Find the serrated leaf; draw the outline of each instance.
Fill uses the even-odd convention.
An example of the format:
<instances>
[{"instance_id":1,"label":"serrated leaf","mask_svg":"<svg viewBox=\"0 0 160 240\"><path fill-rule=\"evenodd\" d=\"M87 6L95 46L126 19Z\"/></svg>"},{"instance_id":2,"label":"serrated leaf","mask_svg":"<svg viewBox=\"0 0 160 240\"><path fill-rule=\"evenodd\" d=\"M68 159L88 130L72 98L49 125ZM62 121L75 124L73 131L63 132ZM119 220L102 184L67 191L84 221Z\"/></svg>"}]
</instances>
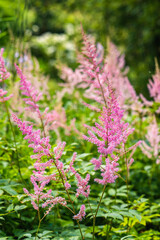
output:
<instances>
[{"instance_id":1,"label":"serrated leaf","mask_svg":"<svg viewBox=\"0 0 160 240\"><path fill-rule=\"evenodd\" d=\"M129 211L132 215L133 213L133 217L134 215L140 223L142 218L141 216L140 214L139 216L139 214L136 210L130 209Z\"/></svg>"},{"instance_id":2,"label":"serrated leaf","mask_svg":"<svg viewBox=\"0 0 160 240\"><path fill-rule=\"evenodd\" d=\"M120 210L120 207L119 207L115 205L114 204L111 208L113 209Z\"/></svg>"},{"instance_id":3,"label":"serrated leaf","mask_svg":"<svg viewBox=\"0 0 160 240\"><path fill-rule=\"evenodd\" d=\"M119 214L122 214L120 215L128 217L132 217L134 216L130 213L126 211L120 211Z\"/></svg>"},{"instance_id":4,"label":"serrated leaf","mask_svg":"<svg viewBox=\"0 0 160 240\"><path fill-rule=\"evenodd\" d=\"M123 240L127 239L133 237L135 237L133 235L130 235L126 236L120 239ZM132 238L132 239L133 239L134 238Z\"/></svg>"},{"instance_id":5,"label":"serrated leaf","mask_svg":"<svg viewBox=\"0 0 160 240\"><path fill-rule=\"evenodd\" d=\"M3 195L4 191L2 190L0 190L0 196Z\"/></svg>"},{"instance_id":6,"label":"serrated leaf","mask_svg":"<svg viewBox=\"0 0 160 240\"><path fill-rule=\"evenodd\" d=\"M115 196L116 192L115 189L112 188L108 190L108 194L111 196Z\"/></svg>"},{"instance_id":7,"label":"serrated leaf","mask_svg":"<svg viewBox=\"0 0 160 240\"><path fill-rule=\"evenodd\" d=\"M21 236L25 237L24 236L28 237L32 237L33 236L29 233L25 233Z\"/></svg>"},{"instance_id":8,"label":"serrated leaf","mask_svg":"<svg viewBox=\"0 0 160 240\"><path fill-rule=\"evenodd\" d=\"M16 211L17 211L27 208L27 206L25 205L16 205L15 210Z\"/></svg>"},{"instance_id":9,"label":"serrated leaf","mask_svg":"<svg viewBox=\"0 0 160 240\"><path fill-rule=\"evenodd\" d=\"M3 187L2 188L2 189L12 196L17 195L19 194L13 189L9 186L5 186Z\"/></svg>"},{"instance_id":10,"label":"serrated leaf","mask_svg":"<svg viewBox=\"0 0 160 240\"><path fill-rule=\"evenodd\" d=\"M127 194L125 193L117 193L117 196L122 197L127 197Z\"/></svg>"},{"instance_id":11,"label":"serrated leaf","mask_svg":"<svg viewBox=\"0 0 160 240\"><path fill-rule=\"evenodd\" d=\"M105 214L105 217L110 217L114 219L119 219L123 221L123 217L118 213L112 212L113 213L109 213Z\"/></svg>"},{"instance_id":12,"label":"serrated leaf","mask_svg":"<svg viewBox=\"0 0 160 240\"><path fill-rule=\"evenodd\" d=\"M43 236L47 235L53 232L51 231L44 231L44 232L40 234ZM38 236L39 236L39 235L38 234Z\"/></svg>"},{"instance_id":13,"label":"serrated leaf","mask_svg":"<svg viewBox=\"0 0 160 240\"><path fill-rule=\"evenodd\" d=\"M14 209L14 205L12 204L10 204L7 209L8 212L13 210Z\"/></svg>"},{"instance_id":14,"label":"serrated leaf","mask_svg":"<svg viewBox=\"0 0 160 240\"><path fill-rule=\"evenodd\" d=\"M86 157L91 155L91 153L85 153L81 154L78 154L76 158L77 159L82 159Z\"/></svg>"}]
</instances>

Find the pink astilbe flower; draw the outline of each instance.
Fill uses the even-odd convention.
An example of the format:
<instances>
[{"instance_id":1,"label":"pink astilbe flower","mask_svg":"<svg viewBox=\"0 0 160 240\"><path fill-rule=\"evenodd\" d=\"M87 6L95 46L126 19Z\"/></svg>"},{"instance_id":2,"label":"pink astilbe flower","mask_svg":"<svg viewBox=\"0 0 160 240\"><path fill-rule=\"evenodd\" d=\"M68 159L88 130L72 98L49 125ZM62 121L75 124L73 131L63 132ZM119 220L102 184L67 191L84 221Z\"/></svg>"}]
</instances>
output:
<instances>
[{"instance_id":1,"label":"pink astilbe flower","mask_svg":"<svg viewBox=\"0 0 160 240\"><path fill-rule=\"evenodd\" d=\"M53 173L54 174L47 175L47 173L46 169L51 167L52 163L54 162L58 170L60 170L66 183L65 185L66 189L69 189L70 187L66 180L67 180L64 169L63 164L60 160L61 157L65 146L65 142L61 143L59 143L57 147L54 149L55 159L54 161L50 156L54 154L51 152L51 146L49 142L49 137L45 137L41 138L41 131L39 130L34 131L32 125L27 125L26 122L22 122L15 114L12 114L12 118L13 120L18 126L22 132L22 134L27 135L23 138L28 140L29 146L29 147L33 148L34 153L35 153L33 158L37 159L36 163L34 165L35 170L33 171L33 175L31 175L31 181L34 187L34 194L30 194L27 189L24 189L24 191L27 195L31 197L32 201L31 202L33 206L36 210L39 210L39 204L40 200L45 200L45 203L41 205L44 207L50 206L46 213L47 215L51 209L55 204L59 203L62 205L66 205L66 201L64 198L58 197L54 198L51 193L53 193L52 192L51 188L46 194L45 187L46 185L50 183L50 181L58 181L57 174ZM42 162L42 157L50 158L47 162Z\"/></svg>"},{"instance_id":2,"label":"pink astilbe flower","mask_svg":"<svg viewBox=\"0 0 160 240\"><path fill-rule=\"evenodd\" d=\"M149 80L149 84L147 85L150 93L150 96L153 97L155 102L160 102L160 71L157 61L156 63L156 73L152 76L153 80Z\"/></svg>"},{"instance_id":3,"label":"pink astilbe flower","mask_svg":"<svg viewBox=\"0 0 160 240\"><path fill-rule=\"evenodd\" d=\"M38 130L33 130L33 126L31 125L27 125L27 123L26 122L22 122L15 114L12 114L12 118L15 123L19 128L23 135L27 135L23 138L28 140L29 146L30 147L34 149L34 153L37 153L36 157L33 158L39 158L39 156L50 156L50 152L51 146L49 143L49 137L47 137L41 138L41 132L38 128Z\"/></svg>"},{"instance_id":4,"label":"pink astilbe flower","mask_svg":"<svg viewBox=\"0 0 160 240\"><path fill-rule=\"evenodd\" d=\"M15 64L15 65L17 72L17 73L21 80L20 81L20 88L22 91L22 95L26 96L27 97L23 99L28 106L29 104L29 107L28 108L33 111L37 112L39 116L40 112L39 107L37 102L39 101L42 95L42 93L40 93L32 86L31 82L26 79L26 77L23 73L21 69Z\"/></svg>"},{"instance_id":5,"label":"pink astilbe flower","mask_svg":"<svg viewBox=\"0 0 160 240\"><path fill-rule=\"evenodd\" d=\"M112 154L116 149L122 142L125 143L128 137L134 130L134 129L129 128L129 124L122 121L123 114L123 110L121 110L115 97L113 91L109 89L110 94L109 95L108 99L106 100L107 104L108 107L103 107L103 111L99 117L100 123L95 123L95 127L89 127L86 125L87 128L89 128L88 135L89 133L89 137L84 135L84 139L89 141L97 145L98 151L100 153L104 155L105 156L109 154Z\"/></svg>"},{"instance_id":6,"label":"pink astilbe flower","mask_svg":"<svg viewBox=\"0 0 160 240\"><path fill-rule=\"evenodd\" d=\"M155 61L156 72L155 73L152 77L152 79L150 79L148 85L147 84L150 95L150 97L151 97L155 100L151 101L147 100L142 94L140 94L141 100L142 98L143 104L147 107L153 107L154 102L159 103L160 103L160 70L158 64L158 63L159 62ZM160 113L160 106L156 111L156 113Z\"/></svg>"},{"instance_id":7,"label":"pink astilbe flower","mask_svg":"<svg viewBox=\"0 0 160 240\"><path fill-rule=\"evenodd\" d=\"M76 177L78 182L77 185L78 186L76 196L77 197L81 194L87 198L88 198L88 197L90 193L90 185L88 185L88 183L90 179L90 175L88 174L87 174L85 179L82 179L80 175L77 173L76 172L75 177Z\"/></svg>"},{"instance_id":8,"label":"pink astilbe flower","mask_svg":"<svg viewBox=\"0 0 160 240\"><path fill-rule=\"evenodd\" d=\"M43 113L43 117L45 120L45 129L47 129L47 131L54 130L57 136L59 141L60 141L61 138L60 135L58 128L63 128L65 130L65 134L68 135L70 135L71 131L73 131L79 135L81 135L81 133L76 129L75 122L76 119L72 119L69 126L68 124L67 126L67 119L65 110L59 103L51 112L46 112L45 116Z\"/></svg>"},{"instance_id":9,"label":"pink astilbe flower","mask_svg":"<svg viewBox=\"0 0 160 240\"><path fill-rule=\"evenodd\" d=\"M125 58L124 54L121 54L119 50L117 48L112 42L108 41L108 53L105 59L104 68L104 72L108 73L108 77L112 86L112 89L114 89L116 97L118 97L120 106L124 109L129 108L130 108L130 105L135 101L137 97L136 93L127 76L128 69L129 68L125 67Z\"/></svg>"},{"instance_id":10,"label":"pink astilbe flower","mask_svg":"<svg viewBox=\"0 0 160 240\"><path fill-rule=\"evenodd\" d=\"M102 164L102 155L100 155L98 159L94 158L91 160L91 162L94 166L95 165L94 171L95 170L101 169L100 168Z\"/></svg>"},{"instance_id":11,"label":"pink astilbe flower","mask_svg":"<svg viewBox=\"0 0 160 240\"><path fill-rule=\"evenodd\" d=\"M66 82L59 84L59 85L63 87L63 90L57 94L58 100L61 100L66 93L71 94L69 95L73 94L73 93L76 88L84 88L88 87L88 84L84 82L83 83L83 78L87 77L87 75L78 68L74 71L70 68L66 66L62 66L61 71L62 71L61 78Z\"/></svg>"},{"instance_id":12,"label":"pink astilbe flower","mask_svg":"<svg viewBox=\"0 0 160 240\"><path fill-rule=\"evenodd\" d=\"M88 91L92 91L92 98L95 102L99 104L98 112L100 112L99 121L94 124L96 125L92 127L85 125L88 130L88 136L84 135L84 139L96 145L100 155L98 159L93 158L91 161L94 165L96 170L100 169L101 173L102 179L96 179L94 180L103 185L114 182L117 177L118 165L118 160L119 158L114 155L114 152L118 152L122 146L126 143L128 136L135 130L129 127L129 124L124 122L123 119L124 110L120 108L117 97L112 85L114 72L115 69L111 70L108 64L108 68L106 68L107 64L106 62L104 66L102 64L103 58L98 63L97 58L97 51L95 45L89 39L82 30L84 48L83 46L82 54L79 56L80 68L89 76L85 80L90 86ZM118 78L123 78L123 74L121 74L121 70L124 66L124 58L122 55L117 64L119 69L116 73ZM132 94L136 97L135 92L131 89ZM103 162L105 159L105 168L102 167ZM117 60L120 56L118 52Z\"/></svg>"},{"instance_id":13,"label":"pink astilbe flower","mask_svg":"<svg viewBox=\"0 0 160 240\"><path fill-rule=\"evenodd\" d=\"M149 144L148 144L144 141L142 141L142 145L141 143L140 147L142 151L147 157L151 159L151 158L155 158L156 159L156 163L159 164L160 162L160 158L159 154L160 148L160 139L159 128L155 117L155 115L153 120L148 127L146 137L146 139Z\"/></svg>"},{"instance_id":14,"label":"pink astilbe flower","mask_svg":"<svg viewBox=\"0 0 160 240\"><path fill-rule=\"evenodd\" d=\"M49 133L49 131L54 130L57 135L59 142L61 139L60 134L58 128L60 127L64 129L66 135L69 135L71 131L73 131L80 135L80 133L76 128L75 123L75 119L72 119L70 125L67 125L67 120L65 110L59 103L55 108L55 109L49 112L48 113L49 109L47 106L44 111L44 112L40 111L39 100L43 99L42 93L43 91L40 92L41 89L38 85L38 89L36 83L36 82L30 81L33 79L32 75L28 75L31 79L31 80L27 80L27 78L20 68L16 65L15 65L17 72L17 73L20 78L20 86L21 92L25 97L23 99L28 106L25 110L28 110L24 112L25 118L29 117L35 121L36 125L40 126L41 125L42 126L44 135L50 134ZM21 99L20 98L21 108L22 111L18 111L23 113Z\"/></svg>"},{"instance_id":15,"label":"pink astilbe flower","mask_svg":"<svg viewBox=\"0 0 160 240\"><path fill-rule=\"evenodd\" d=\"M1 48L0 55L0 82L2 82L10 77L10 73L8 72L7 71L5 67L5 63L3 58L3 54L4 50L5 49Z\"/></svg>"},{"instance_id":16,"label":"pink astilbe flower","mask_svg":"<svg viewBox=\"0 0 160 240\"><path fill-rule=\"evenodd\" d=\"M43 100L47 98L49 101L51 98L49 92L48 83L49 77L44 75L40 73L40 69L39 64L36 58L30 55L32 54L28 52L28 49L24 49L25 53L23 55L19 60L21 59L23 61L19 61L19 68L22 69L23 69L23 75L27 77L25 78L30 81L32 85L32 86L36 86L36 90L40 93L44 94L43 95L41 98L41 100ZM20 94L19 87L20 89L20 81L16 82L15 82L13 87L14 97L12 98L11 107L19 114L23 113L23 119L25 119L29 116L32 120L33 116L36 120L38 119L35 113L34 115L33 112L29 111L24 111L24 106L22 98ZM17 52L16 51L15 58L19 58L19 53Z\"/></svg>"},{"instance_id":17,"label":"pink astilbe flower","mask_svg":"<svg viewBox=\"0 0 160 240\"><path fill-rule=\"evenodd\" d=\"M3 55L4 50L5 49L1 48L0 53L0 82L4 83L4 80L8 79L10 77L10 73L8 72L7 71L5 67L5 63L2 55ZM12 94L8 96L4 96L9 92L1 88L0 89L0 102L4 102L10 99L13 95L14 94Z\"/></svg>"},{"instance_id":18,"label":"pink astilbe flower","mask_svg":"<svg viewBox=\"0 0 160 240\"><path fill-rule=\"evenodd\" d=\"M65 172L68 173L69 171L70 170L75 176L76 172L76 171L74 167L73 166L74 163L77 156L77 153L75 152L74 151L71 162L70 163L68 168L67 168Z\"/></svg>"},{"instance_id":19,"label":"pink astilbe flower","mask_svg":"<svg viewBox=\"0 0 160 240\"><path fill-rule=\"evenodd\" d=\"M77 220L82 221L82 220L85 216L86 215L85 212L85 205L81 205L81 206L80 210L78 214L73 216L73 219Z\"/></svg>"},{"instance_id":20,"label":"pink astilbe flower","mask_svg":"<svg viewBox=\"0 0 160 240\"><path fill-rule=\"evenodd\" d=\"M117 167L119 164L117 162L119 159L120 158L112 154L111 157L113 159L107 158L105 159L106 163L105 168L101 168L101 173L102 179L97 179L96 177L95 182L98 182L99 184L106 185L108 183L114 183L116 178L119 176L116 175L116 171L117 173L119 169Z\"/></svg>"}]
</instances>

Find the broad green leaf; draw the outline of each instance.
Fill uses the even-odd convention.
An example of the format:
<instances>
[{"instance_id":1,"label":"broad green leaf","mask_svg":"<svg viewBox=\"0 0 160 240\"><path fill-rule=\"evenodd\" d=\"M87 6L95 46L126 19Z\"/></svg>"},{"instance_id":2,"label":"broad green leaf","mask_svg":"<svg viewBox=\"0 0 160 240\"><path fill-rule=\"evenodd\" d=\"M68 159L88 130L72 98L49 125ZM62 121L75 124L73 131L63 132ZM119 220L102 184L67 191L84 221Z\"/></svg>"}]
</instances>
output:
<instances>
[{"instance_id":1,"label":"broad green leaf","mask_svg":"<svg viewBox=\"0 0 160 240\"><path fill-rule=\"evenodd\" d=\"M112 188L108 190L108 194L111 196L115 196L116 192L115 189Z\"/></svg>"},{"instance_id":2,"label":"broad green leaf","mask_svg":"<svg viewBox=\"0 0 160 240\"><path fill-rule=\"evenodd\" d=\"M22 210L28 207L25 205L16 205L15 210L15 211Z\"/></svg>"},{"instance_id":3,"label":"broad green leaf","mask_svg":"<svg viewBox=\"0 0 160 240\"><path fill-rule=\"evenodd\" d=\"M5 186L0 188L2 188L2 189L12 196L17 195L19 194L14 190L14 189L9 186Z\"/></svg>"},{"instance_id":4,"label":"broad green leaf","mask_svg":"<svg viewBox=\"0 0 160 240\"><path fill-rule=\"evenodd\" d=\"M142 218L141 216L140 214L139 216L139 214L136 210L130 209L129 211L132 215L133 213L133 217L134 215L140 223Z\"/></svg>"},{"instance_id":5,"label":"broad green leaf","mask_svg":"<svg viewBox=\"0 0 160 240\"><path fill-rule=\"evenodd\" d=\"M119 219L123 221L123 217L119 214L114 212L110 213L105 214L105 217L110 217L114 219Z\"/></svg>"},{"instance_id":6,"label":"broad green leaf","mask_svg":"<svg viewBox=\"0 0 160 240\"><path fill-rule=\"evenodd\" d=\"M3 195L4 191L2 190L0 190L0 196Z\"/></svg>"},{"instance_id":7,"label":"broad green leaf","mask_svg":"<svg viewBox=\"0 0 160 240\"><path fill-rule=\"evenodd\" d=\"M12 204L10 204L7 209L8 212L13 210L14 209L14 205Z\"/></svg>"}]
</instances>

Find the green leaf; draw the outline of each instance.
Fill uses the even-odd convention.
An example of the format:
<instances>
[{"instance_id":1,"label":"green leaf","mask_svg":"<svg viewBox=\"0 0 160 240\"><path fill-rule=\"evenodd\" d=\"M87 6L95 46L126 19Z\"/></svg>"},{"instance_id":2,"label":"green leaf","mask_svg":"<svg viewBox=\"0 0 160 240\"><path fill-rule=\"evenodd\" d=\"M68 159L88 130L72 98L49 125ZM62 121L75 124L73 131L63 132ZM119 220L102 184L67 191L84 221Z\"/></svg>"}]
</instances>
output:
<instances>
[{"instance_id":1,"label":"green leaf","mask_svg":"<svg viewBox=\"0 0 160 240\"><path fill-rule=\"evenodd\" d=\"M78 154L76 158L77 159L82 159L86 157L91 155L91 153L85 153L81 154Z\"/></svg>"},{"instance_id":2,"label":"green leaf","mask_svg":"<svg viewBox=\"0 0 160 240\"><path fill-rule=\"evenodd\" d=\"M142 218L141 216L140 214L139 216L139 214L136 210L130 209L129 211L132 215L133 213L133 217L134 215L140 223Z\"/></svg>"},{"instance_id":3,"label":"green leaf","mask_svg":"<svg viewBox=\"0 0 160 240\"><path fill-rule=\"evenodd\" d=\"M2 190L0 190L0 196L3 195L4 191Z\"/></svg>"},{"instance_id":4,"label":"green leaf","mask_svg":"<svg viewBox=\"0 0 160 240\"><path fill-rule=\"evenodd\" d=\"M130 213L126 211L120 211L119 214L122 214L120 215L128 217L132 217L134 216Z\"/></svg>"},{"instance_id":5,"label":"green leaf","mask_svg":"<svg viewBox=\"0 0 160 240\"><path fill-rule=\"evenodd\" d=\"M14 209L14 205L12 204L10 204L7 209L8 212L13 210Z\"/></svg>"},{"instance_id":6,"label":"green leaf","mask_svg":"<svg viewBox=\"0 0 160 240\"><path fill-rule=\"evenodd\" d=\"M112 188L108 190L108 194L111 196L115 196L116 192L115 189Z\"/></svg>"},{"instance_id":7,"label":"green leaf","mask_svg":"<svg viewBox=\"0 0 160 240\"><path fill-rule=\"evenodd\" d=\"M132 240L134 236L133 235L129 235L127 236L126 236L120 239L123 240L133 237L132 238Z\"/></svg>"},{"instance_id":8,"label":"green leaf","mask_svg":"<svg viewBox=\"0 0 160 240\"><path fill-rule=\"evenodd\" d=\"M15 210L16 211L22 210L28 207L25 205L16 205Z\"/></svg>"},{"instance_id":9,"label":"green leaf","mask_svg":"<svg viewBox=\"0 0 160 240\"><path fill-rule=\"evenodd\" d=\"M17 195L19 194L13 189L9 186L5 186L0 188L2 188L2 189L12 196Z\"/></svg>"},{"instance_id":10,"label":"green leaf","mask_svg":"<svg viewBox=\"0 0 160 240\"><path fill-rule=\"evenodd\" d=\"M119 219L123 221L123 217L118 213L114 212L110 213L105 214L105 217L110 217L114 219Z\"/></svg>"}]
</instances>

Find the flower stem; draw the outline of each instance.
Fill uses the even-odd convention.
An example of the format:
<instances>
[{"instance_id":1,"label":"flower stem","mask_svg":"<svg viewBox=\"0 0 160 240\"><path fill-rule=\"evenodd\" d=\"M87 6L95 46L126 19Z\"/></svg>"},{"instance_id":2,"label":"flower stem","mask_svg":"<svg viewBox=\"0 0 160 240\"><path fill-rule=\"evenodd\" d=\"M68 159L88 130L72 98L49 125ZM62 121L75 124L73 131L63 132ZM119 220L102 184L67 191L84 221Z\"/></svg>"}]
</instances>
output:
<instances>
[{"instance_id":1,"label":"flower stem","mask_svg":"<svg viewBox=\"0 0 160 240\"><path fill-rule=\"evenodd\" d=\"M11 130L13 137L15 149L16 150L15 153L16 151L17 161L18 173L19 173L22 183L24 183L26 186L26 184L22 176L21 169L20 170L19 156L17 147L15 134L11 120L11 118L8 107L6 102L4 100L4 106L5 104L6 111L8 118Z\"/></svg>"},{"instance_id":2,"label":"flower stem","mask_svg":"<svg viewBox=\"0 0 160 240\"><path fill-rule=\"evenodd\" d=\"M94 240L95 238L95 229L96 217L98 213L99 208L104 194L106 187L106 185L104 185L104 186L101 197L100 196L100 200L96 210L96 212L93 219L93 235L92 239Z\"/></svg>"}]
</instances>

